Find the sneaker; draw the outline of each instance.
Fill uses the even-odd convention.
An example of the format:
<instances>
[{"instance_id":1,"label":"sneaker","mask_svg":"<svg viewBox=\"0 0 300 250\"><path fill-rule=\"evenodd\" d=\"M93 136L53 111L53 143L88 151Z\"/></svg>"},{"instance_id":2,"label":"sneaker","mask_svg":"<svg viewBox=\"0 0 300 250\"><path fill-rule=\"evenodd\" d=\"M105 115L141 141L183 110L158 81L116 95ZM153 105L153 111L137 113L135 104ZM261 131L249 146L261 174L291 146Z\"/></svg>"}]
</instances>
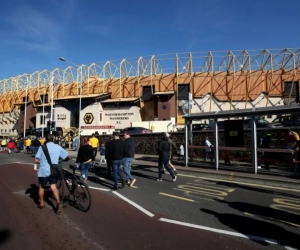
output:
<instances>
[{"instance_id":1,"label":"sneaker","mask_svg":"<svg viewBox=\"0 0 300 250\"><path fill-rule=\"evenodd\" d=\"M130 186L134 186L133 185L136 181L136 179L132 179L130 182L129 186L132 187Z\"/></svg>"},{"instance_id":2,"label":"sneaker","mask_svg":"<svg viewBox=\"0 0 300 250\"><path fill-rule=\"evenodd\" d=\"M175 176L174 174L173 181L174 182L175 182L177 178L176 174Z\"/></svg>"},{"instance_id":3,"label":"sneaker","mask_svg":"<svg viewBox=\"0 0 300 250\"><path fill-rule=\"evenodd\" d=\"M126 184L126 180L124 179L122 179L122 188L124 188Z\"/></svg>"},{"instance_id":4,"label":"sneaker","mask_svg":"<svg viewBox=\"0 0 300 250\"><path fill-rule=\"evenodd\" d=\"M258 169L261 169L261 166L257 166Z\"/></svg>"},{"instance_id":5,"label":"sneaker","mask_svg":"<svg viewBox=\"0 0 300 250\"><path fill-rule=\"evenodd\" d=\"M118 190L118 186L113 186L114 191L115 190Z\"/></svg>"},{"instance_id":6,"label":"sneaker","mask_svg":"<svg viewBox=\"0 0 300 250\"><path fill-rule=\"evenodd\" d=\"M57 212L56 210L57 215L60 215L62 212L63 208L63 204L61 203L60 202L57 206Z\"/></svg>"},{"instance_id":7,"label":"sneaker","mask_svg":"<svg viewBox=\"0 0 300 250\"><path fill-rule=\"evenodd\" d=\"M157 178L156 180L162 182L162 179L161 178Z\"/></svg>"}]
</instances>

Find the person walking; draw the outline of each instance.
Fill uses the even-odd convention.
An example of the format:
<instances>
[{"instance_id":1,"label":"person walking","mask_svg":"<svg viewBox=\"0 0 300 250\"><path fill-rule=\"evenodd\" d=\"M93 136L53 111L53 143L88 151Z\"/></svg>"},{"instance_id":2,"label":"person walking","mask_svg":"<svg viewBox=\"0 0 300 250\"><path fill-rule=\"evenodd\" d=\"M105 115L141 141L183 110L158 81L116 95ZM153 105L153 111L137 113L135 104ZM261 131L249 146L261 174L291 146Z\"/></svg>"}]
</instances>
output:
<instances>
[{"instance_id":1,"label":"person walking","mask_svg":"<svg viewBox=\"0 0 300 250\"><path fill-rule=\"evenodd\" d=\"M2 151L5 151L6 149L7 143L5 138L3 137L1 141L1 145Z\"/></svg>"},{"instance_id":2,"label":"person walking","mask_svg":"<svg viewBox=\"0 0 300 250\"><path fill-rule=\"evenodd\" d=\"M28 139L27 137L25 141L26 151L28 155L30 153L31 141L30 137L29 136Z\"/></svg>"},{"instance_id":3,"label":"person walking","mask_svg":"<svg viewBox=\"0 0 300 250\"><path fill-rule=\"evenodd\" d=\"M7 145L8 150L8 154L10 154L14 152L16 147L16 145L14 141L14 140L11 139Z\"/></svg>"},{"instance_id":4,"label":"person walking","mask_svg":"<svg viewBox=\"0 0 300 250\"><path fill-rule=\"evenodd\" d=\"M205 146L207 147L205 150L206 154L205 157L205 161L208 159L212 160L210 161L213 162L212 150L213 146L209 140L207 136L206 138L205 142Z\"/></svg>"},{"instance_id":5,"label":"person walking","mask_svg":"<svg viewBox=\"0 0 300 250\"><path fill-rule=\"evenodd\" d=\"M89 143L89 141L88 137L84 137L82 143L83 144L79 147L76 163L81 165L79 167L80 170L82 179L86 182L88 179L88 171L92 164L92 160L94 152L92 147Z\"/></svg>"},{"instance_id":6,"label":"person walking","mask_svg":"<svg viewBox=\"0 0 300 250\"><path fill-rule=\"evenodd\" d=\"M114 187L112 187L116 190L118 190L119 186L118 185L118 175L121 180L122 184L122 188L125 187L125 180L123 177L122 172L120 168L122 164L122 162L124 155L124 141L120 140L119 134L118 132L114 132L113 134L114 138L109 147L109 149L111 156L113 172L114 183Z\"/></svg>"},{"instance_id":7,"label":"person walking","mask_svg":"<svg viewBox=\"0 0 300 250\"><path fill-rule=\"evenodd\" d=\"M74 145L74 150L77 151L78 151L79 147L80 142L79 144L80 140L79 135L77 135L74 139L74 143L73 141Z\"/></svg>"},{"instance_id":8,"label":"person walking","mask_svg":"<svg viewBox=\"0 0 300 250\"><path fill-rule=\"evenodd\" d=\"M173 171L174 170L169 167L170 153L170 142L169 142L167 134L164 132L163 131L161 138L161 139L158 143L157 151L159 156L158 163L159 177L158 175L157 181L162 181L162 172L163 166L165 167L172 177L172 181L176 181L177 178Z\"/></svg>"},{"instance_id":9,"label":"person walking","mask_svg":"<svg viewBox=\"0 0 300 250\"><path fill-rule=\"evenodd\" d=\"M96 138L94 132L92 135L92 138L90 138L90 143L93 149L93 156L92 160L93 162L95 161L95 157L96 157L99 146L99 140Z\"/></svg>"},{"instance_id":10,"label":"person walking","mask_svg":"<svg viewBox=\"0 0 300 250\"><path fill-rule=\"evenodd\" d=\"M184 147L182 143L181 142L178 153L179 156L178 161L182 160L180 159L184 160Z\"/></svg>"},{"instance_id":11,"label":"person walking","mask_svg":"<svg viewBox=\"0 0 300 250\"><path fill-rule=\"evenodd\" d=\"M35 163L39 163L40 165L38 172L39 192L39 203L38 208L42 209L45 208L44 201L44 189L48 182L49 182L51 190L57 203L57 207L56 212L57 214L61 214L64 205L60 202L59 192L56 185L57 179L51 175L50 166L44 153L42 147L39 147L38 151L35 157ZM59 164L59 158L66 160L70 159L70 157L66 151L60 146L54 143L54 137L51 133L46 136L46 146L49 152L50 158L52 164Z\"/></svg>"},{"instance_id":12,"label":"person walking","mask_svg":"<svg viewBox=\"0 0 300 250\"><path fill-rule=\"evenodd\" d=\"M130 187L133 186L136 181L136 179L132 177L131 172L131 168L132 162L134 158L135 152L135 142L133 138L131 137L130 136L129 132L124 132L125 143L124 144L124 152L123 165L124 171L126 175L127 179L127 183L128 183Z\"/></svg>"},{"instance_id":13,"label":"person walking","mask_svg":"<svg viewBox=\"0 0 300 250\"><path fill-rule=\"evenodd\" d=\"M41 144L38 138L36 138L32 141L31 145L33 150L32 149L32 154L35 155L37 153L38 149L41 145Z\"/></svg>"},{"instance_id":14,"label":"person walking","mask_svg":"<svg viewBox=\"0 0 300 250\"><path fill-rule=\"evenodd\" d=\"M177 173L176 170L174 166L171 162L172 156L172 152L173 146L176 150L177 153L178 151L178 149L176 145L173 141L171 135L168 133L166 133L166 134L168 138L168 140L170 144L170 156L169 165L173 170L176 176ZM164 168L162 173L164 174L165 173L165 169Z\"/></svg>"},{"instance_id":15,"label":"person walking","mask_svg":"<svg viewBox=\"0 0 300 250\"><path fill-rule=\"evenodd\" d=\"M105 155L106 151L106 148L104 144L101 144L100 151L100 160L99 164L102 165L103 161L105 165L106 163Z\"/></svg>"},{"instance_id":16,"label":"person walking","mask_svg":"<svg viewBox=\"0 0 300 250\"><path fill-rule=\"evenodd\" d=\"M106 150L105 151L105 155L107 167L107 174L109 178L111 178L112 172L112 159L111 155L110 146L114 138L113 137L113 136L106 142L105 146Z\"/></svg>"}]
</instances>

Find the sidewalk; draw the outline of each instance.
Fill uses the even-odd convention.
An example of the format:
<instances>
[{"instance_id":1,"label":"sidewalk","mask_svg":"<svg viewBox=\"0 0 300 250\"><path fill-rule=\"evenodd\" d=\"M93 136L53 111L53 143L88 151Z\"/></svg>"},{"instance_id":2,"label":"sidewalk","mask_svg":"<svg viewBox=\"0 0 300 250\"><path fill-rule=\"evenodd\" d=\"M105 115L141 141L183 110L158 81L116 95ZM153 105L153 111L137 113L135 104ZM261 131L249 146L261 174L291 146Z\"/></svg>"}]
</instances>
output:
<instances>
[{"instance_id":1,"label":"sidewalk","mask_svg":"<svg viewBox=\"0 0 300 250\"><path fill-rule=\"evenodd\" d=\"M283 176L271 174L267 171L261 171L261 173L256 174L247 172L241 172L241 167L234 167L234 165L231 169L221 170L215 170L214 167L208 164L201 163L195 164L191 164L187 167L185 167L183 162L179 164L175 159L173 163L179 174L180 174L180 170L182 171L201 174L201 176L210 179L230 182L238 184L249 183L253 184L271 186L275 186L284 189L295 189L300 191L300 176ZM157 167L157 156L136 154L133 163L134 166L139 168L150 167ZM77 152L73 150L68 150L70 157L77 158ZM98 152L96 160L100 160L100 156Z\"/></svg>"}]
</instances>

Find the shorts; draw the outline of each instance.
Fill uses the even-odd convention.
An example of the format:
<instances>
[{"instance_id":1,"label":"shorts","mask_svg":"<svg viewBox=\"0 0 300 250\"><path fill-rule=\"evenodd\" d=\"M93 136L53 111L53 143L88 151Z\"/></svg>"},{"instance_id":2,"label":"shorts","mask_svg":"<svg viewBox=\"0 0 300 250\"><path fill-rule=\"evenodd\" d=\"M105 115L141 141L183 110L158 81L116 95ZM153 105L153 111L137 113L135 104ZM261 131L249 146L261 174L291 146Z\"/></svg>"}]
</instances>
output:
<instances>
[{"instance_id":1,"label":"shorts","mask_svg":"<svg viewBox=\"0 0 300 250\"><path fill-rule=\"evenodd\" d=\"M57 183L57 179L55 177L49 176L47 177L38 177L38 181L41 186L44 187L46 186L49 181L49 183L50 185L55 184Z\"/></svg>"}]
</instances>

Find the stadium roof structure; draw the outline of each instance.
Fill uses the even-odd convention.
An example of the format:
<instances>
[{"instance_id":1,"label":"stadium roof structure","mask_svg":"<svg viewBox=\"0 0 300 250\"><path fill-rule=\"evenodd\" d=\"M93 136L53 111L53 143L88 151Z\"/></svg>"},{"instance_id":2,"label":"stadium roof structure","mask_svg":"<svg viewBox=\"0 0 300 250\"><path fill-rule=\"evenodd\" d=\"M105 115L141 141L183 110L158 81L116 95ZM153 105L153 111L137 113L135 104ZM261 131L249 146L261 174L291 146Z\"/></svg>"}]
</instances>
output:
<instances>
[{"instance_id":1,"label":"stadium roof structure","mask_svg":"<svg viewBox=\"0 0 300 250\"><path fill-rule=\"evenodd\" d=\"M284 91L283 82L287 81L294 82L300 80L300 48L287 48L281 49L241 50L180 53L154 55L96 63L75 67L71 66L64 69L57 68L51 71L45 70L11 77L7 79L0 80L0 112L11 112L16 103L22 103L22 98L26 95L26 91L28 87L28 101L35 103L44 94L50 95L53 89L55 99L79 95L81 87L83 96L111 92L111 98L130 98L142 95L144 86L154 86L155 92L161 92L178 91L178 84L189 84L193 98L202 97L208 94L217 100L225 102L242 101L247 103L253 101L262 93L266 93L268 99L273 96L282 97ZM292 94L292 88L289 93L289 99Z\"/></svg>"}]
</instances>

